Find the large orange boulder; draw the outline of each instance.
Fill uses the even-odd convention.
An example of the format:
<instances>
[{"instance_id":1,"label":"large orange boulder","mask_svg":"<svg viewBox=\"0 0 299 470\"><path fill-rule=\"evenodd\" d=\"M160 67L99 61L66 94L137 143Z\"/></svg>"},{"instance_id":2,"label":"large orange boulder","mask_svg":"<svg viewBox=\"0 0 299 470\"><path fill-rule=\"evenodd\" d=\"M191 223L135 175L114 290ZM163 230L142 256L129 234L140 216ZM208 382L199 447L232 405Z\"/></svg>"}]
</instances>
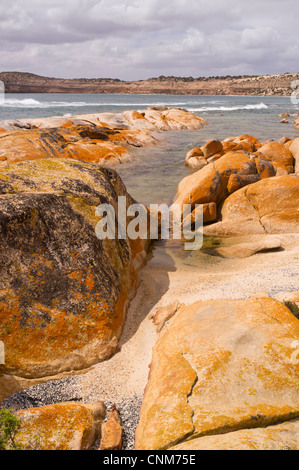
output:
<instances>
[{"instance_id":1,"label":"large orange boulder","mask_svg":"<svg viewBox=\"0 0 299 470\"><path fill-rule=\"evenodd\" d=\"M99 240L96 235L96 227L100 220L95 211L100 204L110 204L115 209L117 217L118 196L127 197L127 207L135 201L127 193L123 183L115 171L70 159L44 159L30 161L9 166L0 171L0 339L5 344L5 366L2 374L29 379L44 378L65 372L83 369L108 358L119 350L118 341L122 332L128 305L135 293L138 281L137 271L146 260L147 241L125 239ZM5 375L0 380L5 381Z\"/></svg>"},{"instance_id":2,"label":"large orange boulder","mask_svg":"<svg viewBox=\"0 0 299 470\"><path fill-rule=\"evenodd\" d=\"M252 136L247 134L243 134L235 139L235 142L246 143L250 145L254 146L257 148L259 148L260 144L260 141L256 138Z\"/></svg>"},{"instance_id":3,"label":"large orange boulder","mask_svg":"<svg viewBox=\"0 0 299 470\"><path fill-rule=\"evenodd\" d=\"M274 167L278 166L279 168L281 166L285 167L288 173L292 173L294 169L294 159L291 151L284 146L276 142L269 142L264 145L259 149L259 153L262 154L264 159L270 161Z\"/></svg>"},{"instance_id":4,"label":"large orange boulder","mask_svg":"<svg viewBox=\"0 0 299 470\"><path fill-rule=\"evenodd\" d=\"M130 156L127 150L124 146L112 142L111 131L90 125L91 126L77 126L56 128L44 129L36 129L13 131L6 133L0 140L0 154L3 158L3 165L22 161L46 158L73 158L87 162L98 163L103 164L108 161L118 162L128 160ZM113 132L116 138L118 137L117 132Z\"/></svg>"},{"instance_id":5,"label":"large orange boulder","mask_svg":"<svg viewBox=\"0 0 299 470\"><path fill-rule=\"evenodd\" d=\"M126 111L122 113L122 115L131 127L135 129L142 129L142 130L146 129L150 131L152 131L156 130L156 126L151 122L147 119L146 120L145 116L137 111Z\"/></svg>"},{"instance_id":6,"label":"large orange boulder","mask_svg":"<svg viewBox=\"0 0 299 470\"><path fill-rule=\"evenodd\" d=\"M269 429L280 423L285 423L299 417L298 389L299 371L299 364L296 358L295 343L299 336L299 322L288 308L279 302L268 297L260 297L247 300L221 300L198 302L188 306L181 305L167 325L162 330L154 348L150 374L142 405L140 419L136 433L136 450L167 450L177 446L179 450L202 448L208 444L205 440L201 446L201 440L210 435L227 437L240 430L247 430L250 440L250 430L265 428ZM228 439L222 445L219 441L218 446L226 447ZM294 445L294 435L289 445Z\"/></svg>"},{"instance_id":7,"label":"large orange boulder","mask_svg":"<svg viewBox=\"0 0 299 470\"><path fill-rule=\"evenodd\" d=\"M204 127L207 123L205 120L183 109L179 108L169 108L161 113L166 121L168 126L173 130L181 130L185 129L192 130L196 130Z\"/></svg>"},{"instance_id":8,"label":"large orange boulder","mask_svg":"<svg viewBox=\"0 0 299 470\"><path fill-rule=\"evenodd\" d=\"M258 175L238 175L232 174L229 178L228 182L227 189L230 194L236 191L245 186L247 186L256 182L260 180L260 176Z\"/></svg>"},{"instance_id":9,"label":"large orange boulder","mask_svg":"<svg viewBox=\"0 0 299 470\"><path fill-rule=\"evenodd\" d=\"M86 405L70 402L36 408L32 408L19 411L15 414L21 423L21 428L16 438L16 443L20 446L22 450L32 450L47 451L59 450L61 451L90 450L94 443L101 434L101 430L106 414L106 409L103 403L97 403L90 405Z\"/></svg>"},{"instance_id":10,"label":"large orange boulder","mask_svg":"<svg viewBox=\"0 0 299 470\"><path fill-rule=\"evenodd\" d=\"M222 190L222 183L221 178L214 165L213 164L209 164L202 169L183 179L178 186L176 203L181 207L185 204L192 204L193 207L196 204L203 204L212 202L216 202L221 198Z\"/></svg>"},{"instance_id":11,"label":"large orange boulder","mask_svg":"<svg viewBox=\"0 0 299 470\"><path fill-rule=\"evenodd\" d=\"M266 233L272 234L279 233L297 233L299 230L299 214L298 210L299 198L299 176L293 175L288 175L269 178L267 178L243 188L229 196L224 203L221 212L221 221L205 229L206 235L240 235Z\"/></svg>"}]
</instances>

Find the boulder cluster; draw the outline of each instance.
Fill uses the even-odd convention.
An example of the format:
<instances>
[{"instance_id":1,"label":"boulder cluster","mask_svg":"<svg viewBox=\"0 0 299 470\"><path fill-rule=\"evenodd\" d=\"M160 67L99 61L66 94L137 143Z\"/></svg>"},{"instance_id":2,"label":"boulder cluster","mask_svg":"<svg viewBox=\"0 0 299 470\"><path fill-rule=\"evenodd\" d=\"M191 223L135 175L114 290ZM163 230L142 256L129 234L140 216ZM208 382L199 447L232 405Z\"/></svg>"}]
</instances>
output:
<instances>
[{"instance_id":1,"label":"boulder cluster","mask_svg":"<svg viewBox=\"0 0 299 470\"><path fill-rule=\"evenodd\" d=\"M205 125L206 121L184 110L176 108L162 107L149 107L144 112L128 111L121 114L107 113L67 117L57 117L0 122L0 166L27 160L46 158L72 158L91 163L98 163L102 165L123 163L132 159L131 153L134 148L157 143L154 133L164 131L188 129L192 130L199 129Z\"/></svg>"},{"instance_id":2,"label":"boulder cluster","mask_svg":"<svg viewBox=\"0 0 299 470\"><path fill-rule=\"evenodd\" d=\"M208 224L219 221L218 223L206 227L206 234L223 235L238 235L252 233L266 233L297 232L299 224L298 214L299 146L299 138L292 140L286 137L277 142L260 142L254 137L247 135L236 137L231 137L221 142L217 140L208 142L200 148L195 148L187 154L185 163L199 170L182 180L178 187L176 202L181 208L185 204L191 204L193 208L193 217L195 217L196 205L203 206L204 223Z\"/></svg>"}]
</instances>

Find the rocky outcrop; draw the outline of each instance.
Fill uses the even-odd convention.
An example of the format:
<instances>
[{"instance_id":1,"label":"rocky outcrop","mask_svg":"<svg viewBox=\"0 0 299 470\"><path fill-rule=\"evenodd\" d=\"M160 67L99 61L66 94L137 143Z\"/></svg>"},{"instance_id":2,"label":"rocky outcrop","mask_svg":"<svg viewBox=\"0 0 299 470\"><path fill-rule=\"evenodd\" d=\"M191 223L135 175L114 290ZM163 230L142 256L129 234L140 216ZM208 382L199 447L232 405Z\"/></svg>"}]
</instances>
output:
<instances>
[{"instance_id":1,"label":"rocky outcrop","mask_svg":"<svg viewBox=\"0 0 299 470\"><path fill-rule=\"evenodd\" d=\"M157 143L157 139L152 134L163 130L199 129L206 124L204 120L186 111L175 108L167 108L163 111L148 109L142 114L135 111L129 111L122 114L107 113L77 116L70 118L57 117L11 121L3 121L0 126L4 130L0 134L0 166L21 161L44 158L73 158L88 162L104 164L113 164L126 162L132 158L130 153L133 148Z\"/></svg>"},{"instance_id":2,"label":"rocky outcrop","mask_svg":"<svg viewBox=\"0 0 299 470\"><path fill-rule=\"evenodd\" d=\"M204 210L204 224L221 221L206 228L206 235L245 235L248 226L248 233L280 233L298 230L298 179L291 178L273 180L273 176L280 177L298 173L299 145L299 139L292 140L286 137L277 142L270 142L262 143L252 136L245 134L238 137L230 137L221 142L217 141L207 142L204 146L191 150L186 157L185 164L199 170L182 180L178 187L175 203L182 209L184 204L192 204L193 210L190 221L195 221L196 210ZM258 196L251 197L256 189L260 191ZM272 182L268 183L261 182L270 178ZM268 190L269 196L263 192ZM202 208L196 209L196 204Z\"/></svg>"},{"instance_id":3,"label":"rocky outcrop","mask_svg":"<svg viewBox=\"0 0 299 470\"><path fill-rule=\"evenodd\" d=\"M6 363L0 383L5 382L7 375L30 379L51 376L67 371L81 370L110 357L119 349L118 340L121 334L128 305L135 293L138 281L137 271L146 261L147 241L125 239L121 240L98 240L95 229L99 219L94 212L99 204L108 203L115 207L117 217L118 196L126 196L128 206L133 203L117 173L112 170L69 159L43 159L12 165L0 171L0 231L1 235L0 258L0 338L5 343Z\"/></svg>"},{"instance_id":4,"label":"rocky outcrop","mask_svg":"<svg viewBox=\"0 0 299 470\"><path fill-rule=\"evenodd\" d=\"M294 123L294 125L295 129L299 129L299 118L297 118Z\"/></svg>"},{"instance_id":5,"label":"rocky outcrop","mask_svg":"<svg viewBox=\"0 0 299 470\"><path fill-rule=\"evenodd\" d=\"M250 152L252 153L257 151L261 146L260 142L255 138L249 135L245 134L240 136L228 138L221 142L218 140L212 140L207 142L199 148L195 148L189 151L185 159L185 164L190 167L198 170L207 164L215 162L227 153L241 151Z\"/></svg>"},{"instance_id":6,"label":"rocky outcrop","mask_svg":"<svg viewBox=\"0 0 299 470\"><path fill-rule=\"evenodd\" d=\"M299 215L298 211L299 189L299 177L296 175L288 175L264 179L254 184L243 188L229 196L225 201L221 210L221 222L209 226L205 228L205 234L221 236L234 235L260 234L297 233L299 229Z\"/></svg>"},{"instance_id":7,"label":"rocky outcrop","mask_svg":"<svg viewBox=\"0 0 299 470\"><path fill-rule=\"evenodd\" d=\"M299 336L299 322L283 304L266 296L260 296L248 300L208 301L180 307L161 333L154 348L149 380L142 405L140 421L136 433L136 450L160 450L173 448L178 449L199 449L211 447L243 447L257 446L262 449L270 446L280 448L282 428L287 431L284 436L286 445L295 446L297 423L291 421L299 417L298 394L299 364L294 356L294 345ZM266 436L277 436L277 442L267 443ZM249 438L244 443L241 436Z\"/></svg>"},{"instance_id":8,"label":"rocky outcrop","mask_svg":"<svg viewBox=\"0 0 299 470\"><path fill-rule=\"evenodd\" d=\"M203 119L196 116L192 114L185 110L178 108L173 108L157 107L153 106L146 109L145 111L141 113L145 119L153 124L155 128L163 131L174 130L180 130L184 129L195 130L202 127L207 123Z\"/></svg>"},{"instance_id":9,"label":"rocky outcrop","mask_svg":"<svg viewBox=\"0 0 299 470\"><path fill-rule=\"evenodd\" d=\"M244 151L232 151L227 153L216 161L208 164L205 167L182 180L178 187L176 203L181 207L185 204L204 204L213 202L219 204L224 201L229 194L243 186L251 183L259 179L274 175L275 171L273 167L270 163L258 156ZM238 184L232 185L230 179L232 175L241 177ZM252 176L256 179L254 180L243 178L248 176Z\"/></svg>"},{"instance_id":10,"label":"rocky outcrop","mask_svg":"<svg viewBox=\"0 0 299 470\"><path fill-rule=\"evenodd\" d=\"M78 450L90 450L94 443L101 434L101 430L106 414L106 409L103 403L97 403L90 405L86 405L71 402L52 405L40 408L33 408L19 411L15 414L21 423L21 428L16 439L17 444L21 446L22 450L57 450L61 451Z\"/></svg>"},{"instance_id":11,"label":"rocky outcrop","mask_svg":"<svg viewBox=\"0 0 299 470\"><path fill-rule=\"evenodd\" d=\"M125 147L109 141L114 138L110 131L92 126L82 126L79 128L67 128L37 129L13 131L7 133L0 136L0 148L1 160L0 165L5 166L8 164L35 159L50 158L75 158L79 160L87 162L104 164L108 162L123 162L130 159L130 155ZM114 137L118 134L117 130L114 134Z\"/></svg>"}]
</instances>

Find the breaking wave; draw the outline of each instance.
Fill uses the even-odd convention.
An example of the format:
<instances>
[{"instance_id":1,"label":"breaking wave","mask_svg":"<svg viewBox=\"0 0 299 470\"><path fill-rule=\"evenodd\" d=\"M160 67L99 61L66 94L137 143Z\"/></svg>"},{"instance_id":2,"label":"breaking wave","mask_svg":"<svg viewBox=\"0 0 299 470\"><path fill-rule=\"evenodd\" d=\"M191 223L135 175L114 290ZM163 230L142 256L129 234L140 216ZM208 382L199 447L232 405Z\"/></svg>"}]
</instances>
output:
<instances>
[{"instance_id":1,"label":"breaking wave","mask_svg":"<svg viewBox=\"0 0 299 470\"><path fill-rule=\"evenodd\" d=\"M263 103L258 103L260 104L251 105L247 104L249 105L231 106L232 107L226 106L212 107L188 108L187 107L188 111L198 112L219 111L227 112L228 111L249 110L255 110L268 109L268 106Z\"/></svg>"},{"instance_id":2,"label":"breaking wave","mask_svg":"<svg viewBox=\"0 0 299 470\"><path fill-rule=\"evenodd\" d=\"M192 102L188 101L184 102L155 102L157 103L149 102L140 103L134 102L135 103L125 102L94 102L76 101L72 102L62 101L41 101L31 98L22 99L12 98L6 98L4 103L4 107L13 108L68 108L73 107L77 108L84 107L124 107L131 108L131 107L140 109L141 106L162 105L177 107L183 107L189 111L194 112L200 112L221 111L225 112L243 110L255 110L268 109L267 105L263 103L232 106L217 106L219 102L209 102L212 104L216 104L216 106L202 106L208 102Z\"/></svg>"}]
</instances>

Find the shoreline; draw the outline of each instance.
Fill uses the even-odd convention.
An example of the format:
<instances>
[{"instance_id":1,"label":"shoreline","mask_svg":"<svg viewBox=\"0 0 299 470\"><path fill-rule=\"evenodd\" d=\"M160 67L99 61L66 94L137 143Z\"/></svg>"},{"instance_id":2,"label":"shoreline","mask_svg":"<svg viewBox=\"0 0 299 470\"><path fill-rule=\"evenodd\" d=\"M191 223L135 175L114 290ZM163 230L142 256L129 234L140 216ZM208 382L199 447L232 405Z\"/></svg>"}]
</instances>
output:
<instances>
[{"instance_id":1,"label":"shoreline","mask_svg":"<svg viewBox=\"0 0 299 470\"><path fill-rule=\"evenodd\" d=\"M121 418L124 434L123 449L133 450L135 430L144 418L147 396L152 385L149 371L156 367L158 360L152 353L181 313L181 306L192 308L195 302L241 301L259 297L279 300L282 307L288 295L297 292L299 281L297 268L299 253L299 235L296 231L293 209L296 192L295 156L286 148L293 140L282 144L269 142L271 152L267 154L267 144L247 134L220 141L209 141L193 154L201 168L181 182L181 199L185 198L185 192L194 191L194 201L215 208L215 191L218 206L215 223L207 226L207 232L215 235L218 239L206 239L207 244L202 251L185 252L178 243L154 242L152 250L147 256L147 263L138 273L139 281L135 297L130 299L130 305L125 316L121 336L110 358L78 370L71 370L63 375L47 376L18 383L27 388L3 401L5 406L28 410L28 406L40 408L63 401L89 405L104 402L109 412L116 403ZM39 188L36 184L42 179L43 191L55 192L57 181L45 188L61 163L58 159L35 156L27 150L22 162L3 161L1 169L4 177L2 200L30 192L31 198ZM99 120L99 115L75 116L74 122L65 123L63 138L75 136L81 146L91 145L98 150L99 124L102 138L123 138L128 129L119 129L121 123L114 113L108 122ZM167 117L171 131L176 131L187 123L198 131L206 122L189 113L182 115L172 108L166 110L146 109L145 115L126 112L121 118L139 122L138 135L149 131L148 125L163 131ZM89 163L77 154L84 175L74 174L70 185L68 168L63 168L58 176L60 196L67 194L83 200L89 207L74 205L76 211L79 206L83 216L97 205L99 187L87 186L86 173ZM51 138L57 130L57 120L70 120L70 118L53 118L21 120L30 127L1 133L0 143L10 136L36 136L37 145L48 132ZM244 218L243 232L234 237L231 232L238 223L229 213L228 222L220 211L237 196L245 196L236 216ZM271 192L277 182L277 194L289 190L290 201L276 199L274 210L263 197ZM260 214L258 198L252 206L246 188L257 188L253 197L261 191L262 209L265 214ZM75 280L93 292L94 282L91 278L83 281L84 270ZM227 189L230 178L240 174L242 178L231 192ZM11 158L16 158L16 141L12 140L5 150L7 158L11 148ZM268 234L277 234L274 245L265 243ZM258 335L252 337L251 347L262 340ZM268 212L273 224L263 226L265 216L267 222ZM62 265L68 262L70 255L67 249ZM45 162L51 163L47 173L43 173ZM186 397L189 406L194 397L189 393ZM61 159L63 165L69 165L69 161L65 157ZM94 163L90 170L93 177L96 170ZM106 172L106 178L115 178L112 173ZM33 223L29 234L37 232ZM192 326L185 334L193 336ZM56 147L53 156L59 157ZM185 165L182 154L181 169ZM219 226L219 234L212 231ZM103 128L109 133L103 137ZM243 386L251 385L249 379ZM21 140L20 149L25 149ZM242 341L247 336L242 332ZM74 160L70 158L70 164L74 165ZM106 189L107 182L101 182ZM173 304L180 305L173 310ZM35 214L34 221L40 220ZM19 173L23 167L25 172Z\"/></svg>"}]
</instances>

